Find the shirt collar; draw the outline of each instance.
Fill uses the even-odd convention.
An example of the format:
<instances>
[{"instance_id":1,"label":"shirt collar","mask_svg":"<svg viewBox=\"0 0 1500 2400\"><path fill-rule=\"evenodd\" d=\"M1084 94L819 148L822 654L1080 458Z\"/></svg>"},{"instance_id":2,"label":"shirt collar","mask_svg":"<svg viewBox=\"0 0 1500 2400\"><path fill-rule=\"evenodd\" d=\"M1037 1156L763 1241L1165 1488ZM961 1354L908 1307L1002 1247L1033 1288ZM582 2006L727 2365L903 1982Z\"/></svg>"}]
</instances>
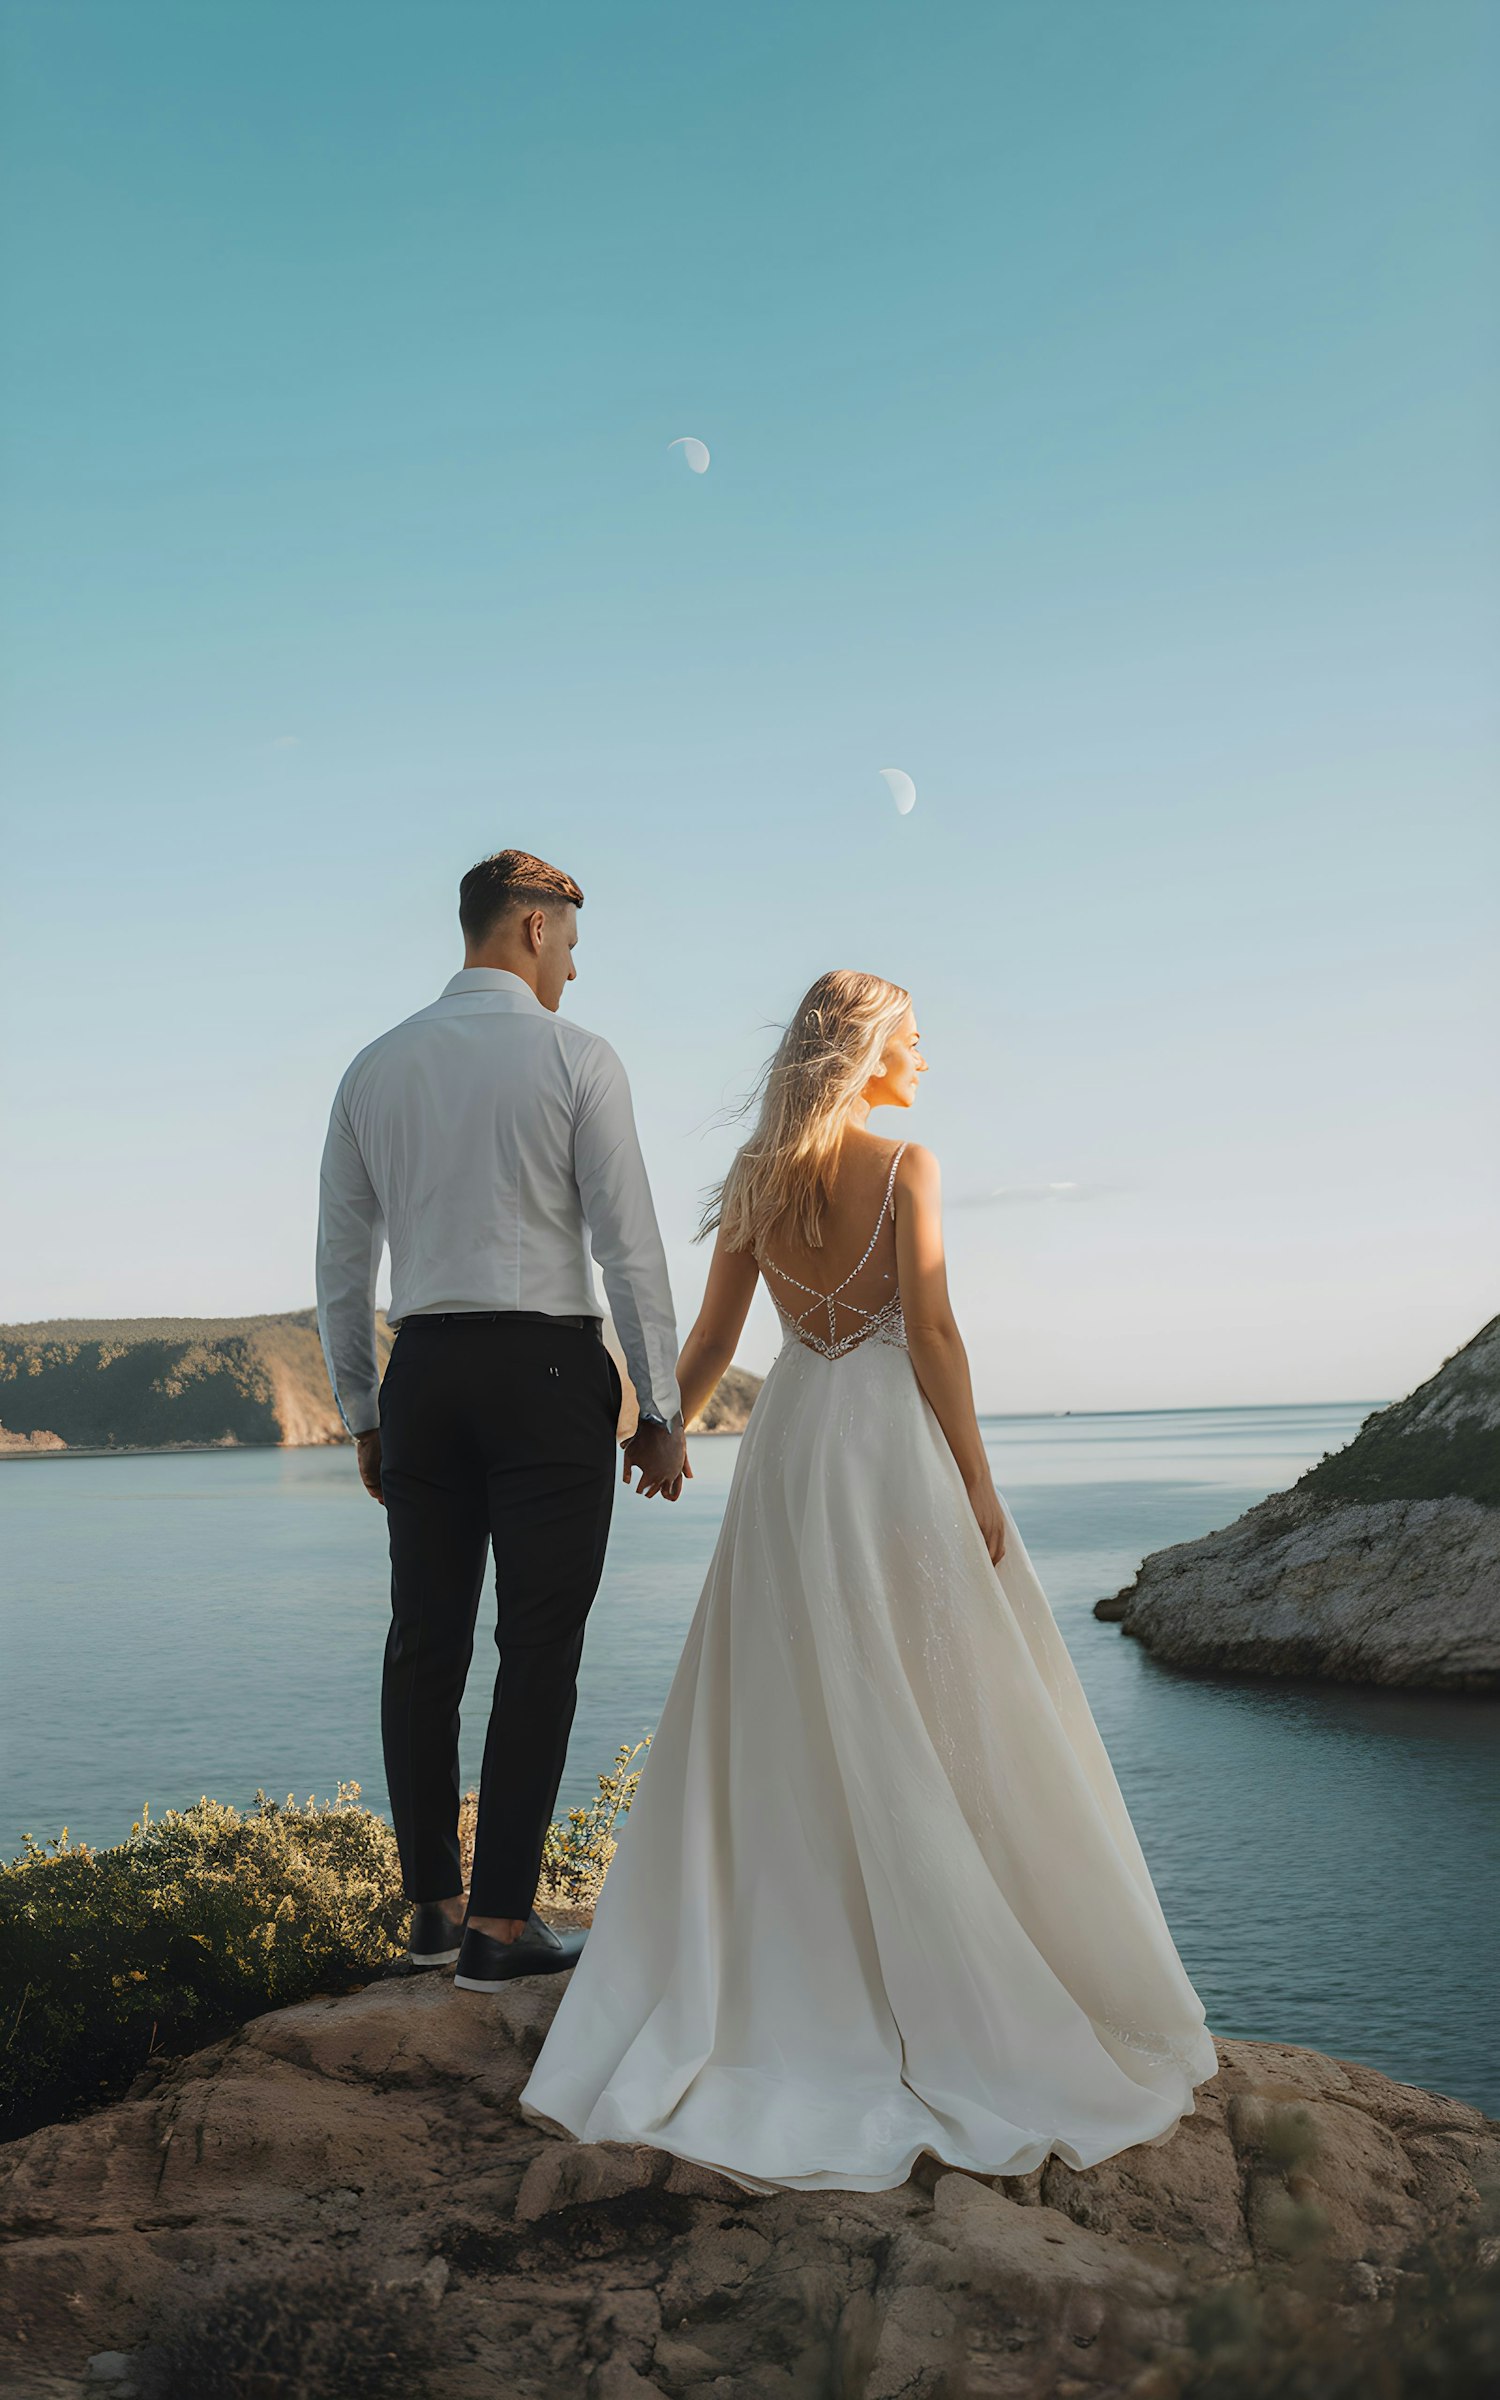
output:
<instances>
[{"instance_id":1,"label":"shirt collar","mask_svg":"<svg viewBox=\"0 0 1500 2400\"><path fill-rule=\"evenodd\" d=\"M455 996L478 992L497 992L539 1011L542 1005L529 985L511 971L487 967L466 967L456 972L444 987L441 997Z\"/></svg>"}]
</instances>

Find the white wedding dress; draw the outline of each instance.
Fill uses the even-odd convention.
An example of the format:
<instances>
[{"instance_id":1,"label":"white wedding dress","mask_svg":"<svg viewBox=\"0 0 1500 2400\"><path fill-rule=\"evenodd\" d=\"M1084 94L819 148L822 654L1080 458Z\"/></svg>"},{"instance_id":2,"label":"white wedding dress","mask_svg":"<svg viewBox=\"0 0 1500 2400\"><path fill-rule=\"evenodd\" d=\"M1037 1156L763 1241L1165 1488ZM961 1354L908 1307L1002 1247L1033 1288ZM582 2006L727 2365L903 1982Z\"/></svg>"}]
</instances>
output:
<instances>
[{"instance_id":1,"label":"white wedding dress","mask_svg":"<svg viewBox=\"0 0 1500 2400\"><path fill-rule=\"evenodd\" d=\"M1218 2064L1078 1678L1008 1510L1003 1566L993 1567L951 1452L908 1357L894 1266L893 1163L884 1208L866 1256L833 1294L816 1294L762 1259L786 1336L744 1435L713 1560L586 1943L520 2101L525 2115L586 2140L647 2144L721 2170L746 2187L885 2189L904 2182L920 2152L984 2175L1022 2174L1054 2154L1076 2169L1171 2133Z\"/></svg>"}]
</instances>

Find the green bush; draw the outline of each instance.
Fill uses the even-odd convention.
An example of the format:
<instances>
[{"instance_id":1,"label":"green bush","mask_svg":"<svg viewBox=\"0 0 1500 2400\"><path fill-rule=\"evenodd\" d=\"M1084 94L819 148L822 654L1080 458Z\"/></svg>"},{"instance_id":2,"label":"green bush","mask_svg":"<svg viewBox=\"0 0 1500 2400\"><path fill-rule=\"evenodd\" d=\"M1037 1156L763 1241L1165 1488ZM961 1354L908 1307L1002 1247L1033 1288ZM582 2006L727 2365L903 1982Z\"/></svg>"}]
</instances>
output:
<instances>
[{"instance_id":1,"label":"green bush","mask_svg":"<svg viewBox=\"0 0 1500 2400\"><path fill-rule=\"evenodd\" d=\"M641 1771L633 1762L651 1743L648 1735L635 1745L621 1745L610 1770L598 1777L598 1794L587 1808L571 1809L565 1821L553 1820L545 1836L537 1898L539 1909L591 1910L616 1847L614 1829L620 1814L627 1813L640 1782ZM465 1888L470 1878L478 1796L472 1789L461 1802L459 1833Z\"/></svg>"},{"instance_id":2,"label":"green bush","mask_svg":"<svg viewBox=\"0 0 1500 2400\"><path fill-rule=\"evenodd\" d=\"M554 1821L549 1828L542 1853L542 1901L575 1906L593 1906L616 1848L614 1828L620 1814L627 1813L638 1788L642 1770L634 1767L634 1760L651 1745L649 1735L634 1747L623 1744L617 1752L612 1769L598 1778L598 1793L588 1807L570 1810L566 1823Z\"/></svg>"},{"instance_id":3,"label":"green bush","mask_svg":"<svg viewBox=\"0 0 1500 2400\"><path fill-rule=\"evenodd\" d=\"M0 1869L0 2139L119 2097L151 2060L202 2046L266 2010L367 1981L400 1957L408 1924L395 1841L390 1824L360 1805L358 1785L347 1785L330 1804L258 1801L248 1813L208 1799L153 1820L147 1810L126 1841L110 1849L28 1839L20 1857ZM593 1802L548 1827L539 1905L585 1908L596 1898L615 1845L614 1826L635 1795L641 1744L620 1749ZM460 1814L466 1873L476 1807L470 1793Z\"/></svg>"},{"instance_id":4,"label":"green bush","mask_svg":"<svg viewBox=\"0 0 1500 2400\"><path fill-rule=\"evenodd\" d=\"M21 1857L0 1871L0 2128L7 2136L119 2095L151 2057L197 2047L270 2008L367 1979L394 1958L405 1920L394 1838L388 1824L359 1805L357 1786L346 1786L331 1804L258 1801L248 1813L207 1799L153 1821L147 1813L125 1842L100 1852L61 1838L44 1845L28 1838Z\"/></svg>"}]
</instances>

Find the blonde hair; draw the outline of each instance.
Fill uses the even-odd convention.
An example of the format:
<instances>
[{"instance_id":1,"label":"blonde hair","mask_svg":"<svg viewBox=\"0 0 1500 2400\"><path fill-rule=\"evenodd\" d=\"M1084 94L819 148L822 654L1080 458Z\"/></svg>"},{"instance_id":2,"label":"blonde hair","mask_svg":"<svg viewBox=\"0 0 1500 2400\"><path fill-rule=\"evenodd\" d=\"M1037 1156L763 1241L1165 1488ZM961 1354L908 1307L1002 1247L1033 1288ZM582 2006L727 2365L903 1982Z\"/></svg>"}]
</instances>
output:
<instances>
[{"instance_id":1,"label":"blonde hair","mask_svg":"<svg viewBox=\"0 0 1500 2400\"><path fill-rule=\"evenodd\" d=\"M822 1247L822 1219L832 1192L848 1109L877 1070L887 1042L911 1003L907 990L879 976L851 970L833 970L819 976L803 998L745 1108L759 1107L756 1126L707 1202L699 1230L700 1239L718 1227L732 1250L759 1250L774 1227L784 1227L813 1249Z\"/></svg>"}]
</instances>

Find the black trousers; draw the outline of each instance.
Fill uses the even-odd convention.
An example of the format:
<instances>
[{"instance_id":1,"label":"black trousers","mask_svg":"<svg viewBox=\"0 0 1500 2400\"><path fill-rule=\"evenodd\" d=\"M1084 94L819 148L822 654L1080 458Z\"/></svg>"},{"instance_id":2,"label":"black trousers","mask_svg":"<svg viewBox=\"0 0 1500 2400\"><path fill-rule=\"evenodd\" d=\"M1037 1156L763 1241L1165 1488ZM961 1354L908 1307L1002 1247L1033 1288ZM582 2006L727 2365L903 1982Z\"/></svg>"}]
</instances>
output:
<instances>
[{"instance_id":1,"label":"black trousers","mask_svg":"<svg viewBox=\"0 0 1500 2400\"><path fill-rule=\"evenodd\" d=\"M601 1576L614 1491L620 1378L597 1332L560 1320L411 1317L399 1330L381 1390L382 1476L392 1564L392 1621L384 1662L382 1725L386 1771L406 1894L429 1902L460 1893L458 1733L461 1705L490 1545L495 1557L499 1666L484 1753L469 1904L472 1914L523 1919L531 1910L573 1717L585 1622Z\"/></svg>"}]
</instances>

